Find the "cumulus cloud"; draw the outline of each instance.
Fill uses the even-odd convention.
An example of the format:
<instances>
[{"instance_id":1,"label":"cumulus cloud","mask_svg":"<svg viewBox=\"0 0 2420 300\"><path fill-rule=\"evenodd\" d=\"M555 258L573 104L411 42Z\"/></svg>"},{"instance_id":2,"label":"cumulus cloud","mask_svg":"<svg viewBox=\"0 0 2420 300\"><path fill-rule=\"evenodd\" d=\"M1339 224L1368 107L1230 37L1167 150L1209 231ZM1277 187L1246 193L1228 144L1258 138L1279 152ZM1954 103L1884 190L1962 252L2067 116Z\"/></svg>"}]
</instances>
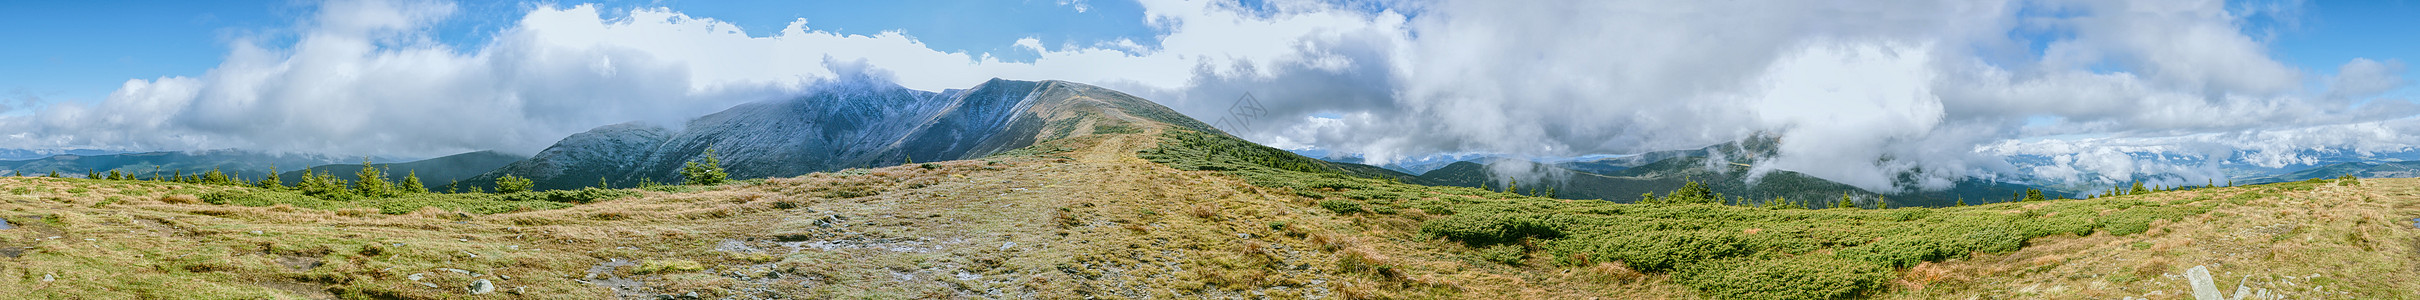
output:
<instances>
[{"instance_id":1,"label":"cumulus cloud","mask_svg":"<svg viewBox=\"0 0 2420 300\"><path fill-rule=\"evenodd\" d=\"M1271 112L1242 136L1268 144L1355 154L1377 164L1441 153L1500 153L1530 157L1688 149L1764 134L1781 136L1778 156L1756 158L1755 171L1793 170L1878 191L1941 188L1963 178L2032 178L2070 182L2120 182L2151 174L2176 180L2223 176L2214 163L2275 165L2307 161L2297 149L2409 149L2419 104L2377 97L2409 86L2399 60L2356 59L2332 70L2304 70L2280 62L2244 20L2291 10L2239 9L2211 0L2078 1L1664 1L1578 0L1531 2L1450 0L1367 3L1279 0L1249 5L1228 1L1140 0L1146 25L1161 33L1150 40L1078 41L1017 40L1012 46L1039 54L1029 62L1006 62L981 53L933 51L905 31L851 36L820 30L799 19L773 34L753 36L728 23L655 7L613 12L593 5L537 6L486 44L460 50L431 41L430 25L454 13L453 5L433 2L342 0L323 4L290 45L264 45L269 39L240 41L224 64L201 76L132 80L102 103L51 105L32 115L0 118L0 146L174 149L230 147L393 155L497 148L529 151L579 129L631 120L675 121L747 101L785 97L849 70L828 62L848 60L888 72L905 87L928 90L960 88L991 78L1067 80L1097 84L1144 96L1203 120L1224 118L1232 101L1249 92ZM2042 163L2011 164L2009 156L2045 156ZM1081 10L1086 1L1060 1Z\"/></svg>"}]
</instances>

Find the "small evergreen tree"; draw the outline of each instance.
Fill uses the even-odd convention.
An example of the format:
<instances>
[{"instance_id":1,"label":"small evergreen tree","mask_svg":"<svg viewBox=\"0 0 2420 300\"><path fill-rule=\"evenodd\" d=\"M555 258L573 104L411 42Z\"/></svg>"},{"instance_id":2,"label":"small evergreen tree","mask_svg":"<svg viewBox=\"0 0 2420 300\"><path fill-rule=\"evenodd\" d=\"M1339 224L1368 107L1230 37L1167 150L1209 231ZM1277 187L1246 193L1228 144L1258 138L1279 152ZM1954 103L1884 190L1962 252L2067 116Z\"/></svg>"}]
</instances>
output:
<instances>
[{"instance_id":1,"label":"small evergreen tree","mask_svg":"<svg viewBox=\"0 0 2420 300\"><path fill-rule=\"evenodd\" d=\"M520 177L509 174L505 174L495 180L496 188L496 193L512 193L529 191L533 184L530 179Z\"/></svg>"},{"instance_id":2,"label":"small evergreen tree","mask_svg":"<svg viewBox=\"0 0 2420 300\"><path fill-rule=\"evenodd\" d=\"M2133 182L2132 188L2128 192L2129 195L2142 194L2152 192L2144 186L2141 181Z\"/></svg>"},{"instance_id":3,"label":"small evergreen tree","mask_svg":"<svg viewBox=\"0 0 2420 300\"><path fill-rule=\"evenodd\" d=\"M1849 208L1853 200L1853 199L1848 193L1844 192L1839 199L1831 208Z\"/></svg>"},{"instance_id":4,"label":"small evergreen tree","mask_svg":"<svg viewBox=\"0 0 2420 300\"><path fill-rule=\"evenodd\" d=\"M108 171L107 180L123 180L127 179L123 173L117 170L113 169Z\"/></svg>"},{"instance_id":5,"label":"small evergreen tree","mask_svg":"<svg viewBox=\"0 0 2420 300\"><path fill-rule=\"evenodd\" d=\"M369 197L389 197L393 194L391 182L386 181L386 177L382 171L373 165L369 159L365 157L362 166L361 170L357 172L357 181L355 185L358 195Z\"/></svg>"},{"instance_id":6,"label":"small evergreen tree","mask_svg":"<svg viewBox=\"0 0 2420 300\"><path fill-rule=\"evenodd\" d=\"M334 176L332 172L319 172L307 169L302 181L296 185L296 189L306 195L328 200L338 201L351 200L358 196L355 189L348 188L347 183Z\"/></svg>"},{"instance_id":7,"label":"small evergreen tree","mask_svg":"<svg viewBox=\"0 0 2420 300\"><path fill-rule=\"evenodd\" d=\"M273 164L270 168L269 175L259 181L255 182L255 186L262 188L277 190L281 190L285 188L282 182L280 182L280 174L275 166Z\"/></svg>"},{"instance_id":8,"label":"small evergreen tree","mask_svg":"<svg viewBox=\"0 0 2420 300\"><path fill-rule=\"evenodd\" d=\"M217 168L213 168L213 169L199 176L203 184L211 184L215 185L224 184L230 180L226 174L222 172Z\"/></svg>"},{"instance_id":9,"label":"small evergreen tree","mask_svg":"<svg viewBox=\"0 0 2420 300\"><path fill-rule=\"evenodd\" d=\"M97 180L102 179L101 174L97 172L88 169L85 173L86 179L92 179Z\"/></svg>"},{"instance_id":10,"label":"small evergreen tree","mask_svg":"<svg viewBox=\"0 0 2420 300\"><path fill-rule=\"evenodd\" d=\"M49 172L47 177L54 178L62 178L62 177L58 171L54 170L53 170Z\"/></svg>"},{"instance_id":11,"label":"small evergreen tree","mask_svg":"<svg viewBox=\"0 0 2420 300\"><path fill-rule=\"evenodd\" d=\"M403 181L396 186L402 194L428 193L429 191L423 184L421 180L416 175L416 170L407 171L407 175Z\"/></svg>"},{"instance_id":12,"label":"small evergreen tree","mask_svg":"<svg viewBox=\"0 0 2420 300\"><path fill-rule=\"evenodd\" d=\"M1960 196L1956 201L1954 205L1960 207L1967 206L1967 205L1962 196Z\"/></svg>"},{"instance_id":13,"label":"small evergreen tree","mask_svg":"<svg viewBox=\"0 0 2420 300\"><path fill-rule=\"evenodd\" d=\"M702 161L693 161L686 163L681 172L687 185L703 185L707 186L721 184L728 180L727 175L721 165L714 149L707 149L704 153Z\"/></svg>"},{"instance_id":14,"label":"small evergreen tree","mask_svg":"<svg viewBox=\"0 0 2420 300\"><path fill-rule=\"evenodd\" d=\"M2026 191L2025 200L2023 201L2042 201L2046 200L2043 195L2039 189L2029 189Z\"/></svg>"}]
</instances>

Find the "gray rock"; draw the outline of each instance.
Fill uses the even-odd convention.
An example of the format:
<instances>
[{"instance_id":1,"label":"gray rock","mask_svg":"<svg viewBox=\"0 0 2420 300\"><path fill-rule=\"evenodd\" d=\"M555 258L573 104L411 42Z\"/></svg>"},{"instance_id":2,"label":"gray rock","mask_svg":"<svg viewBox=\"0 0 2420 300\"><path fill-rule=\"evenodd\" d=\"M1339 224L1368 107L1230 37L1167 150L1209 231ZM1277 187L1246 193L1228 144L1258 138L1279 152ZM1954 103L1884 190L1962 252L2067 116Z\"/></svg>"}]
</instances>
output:
<instances>
[{"instance_id":1,"label":"gray rock","mask_svg":"<svg viewBox=\"0 0 2420 300\"><path fill-rule=\"evenodd\" d=\"M495 286L488 280L484 279L480 279L472 282L472 283L468 288L470 293L474 295L484 294L493 292L495 290Z\"/></svg>"},{"instance_id":2,"label":"gray rock","mask_svg":"<svg viewBox=\"0 0 2420 300\"><path fill-rule=\"evenodd\" d=\"M4 218L0 218L0 230L11 229L15 228Z\"/></svg>"},{"instance_id":3,"label":"gray rock","mask_svg":"<svg viewBox=\"0 0 2420 300\"><path fill-rule=\"evenodd\" d=\"M2193 291L2194 298L2198 300L2219 300L2223 299L2220 291L2211 277L2210 273L2206 267L2197 265L2186 272L2188 278Z\"/></svg>"}]
</instances>

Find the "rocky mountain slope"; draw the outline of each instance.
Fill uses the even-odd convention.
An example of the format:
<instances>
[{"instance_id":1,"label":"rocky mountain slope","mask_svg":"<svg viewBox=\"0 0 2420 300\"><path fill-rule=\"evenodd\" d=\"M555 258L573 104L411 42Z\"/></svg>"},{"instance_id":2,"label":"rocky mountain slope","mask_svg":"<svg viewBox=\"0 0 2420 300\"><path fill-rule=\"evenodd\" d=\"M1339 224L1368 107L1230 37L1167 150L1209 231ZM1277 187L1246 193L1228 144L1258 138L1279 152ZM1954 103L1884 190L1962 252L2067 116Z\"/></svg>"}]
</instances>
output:
<instances>
[{"instance_id":1,"label":"rocky mountain slope","mask_svg":"<svg viewBox=\"0 0 2420 300\"><path fill-rule=\"evenodd\" d=\"M680 183L677 171L688 162L701 159L707 150L713 150L734 179L793 176L814 172L888 165L906 162L968 159L1025 147L1037 141L1094 133L1133 132L1136 128L1124 123L1144 120L1194 128L1208 127L1143 99L1101 88L1059 81L1032 82L994 79L968 89L933 92L910 90L885 82L868 80L825 85L821 90L793 99L745 104L693 120L678 129L634 123L606 126L568 137L533 157L464 181L483 185L504 173L533 179L539 189L561 189L593 186L601 180L613 186L634 186L641 182Z\"/></svg>"}]
</instances>

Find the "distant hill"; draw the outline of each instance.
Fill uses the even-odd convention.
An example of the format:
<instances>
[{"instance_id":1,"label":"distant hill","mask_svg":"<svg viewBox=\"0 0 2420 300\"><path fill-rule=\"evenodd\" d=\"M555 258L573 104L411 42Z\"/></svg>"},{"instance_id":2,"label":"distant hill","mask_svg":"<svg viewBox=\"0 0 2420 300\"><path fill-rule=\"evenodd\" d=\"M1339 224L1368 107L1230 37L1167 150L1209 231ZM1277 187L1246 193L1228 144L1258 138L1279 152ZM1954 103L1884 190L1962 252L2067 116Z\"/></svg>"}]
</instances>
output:
<instances>
[{"instance_id":1,"label":"distant hill","mask_svg":"<svg viewBox=\"0 0 2420 300\"><path fill-rule=\"evenodd\" d=\"M525 158L518 156L489 151L477 151L403 163L371 164L387 173L389 180L399 182L407 175L416 174L422 182L424 187L442 191L447 184L479 175ZM362 168L362 164L340 164L317 165L306 170L312 172L331 173L340 178L352 181ZM284 171L280 176L280 181L289 184L300 182L304 170Z\"/></svg>"},{"instance_id":2,"label":"distant hill","mask_svg":"<svg viewBox=\"0 0 2420 300\"><path fill-rule=\"evenodd\" d=\"M40 159L58 155L93 156L126 153L119 151L100 150L94 149L78 149L58 150L36 149L0 149L0 161L15 160L29 160Z\"/></svg>"},{"instance_id":3,"label":"distant hill","mask_svg":"<svg viewBox=\"0 0 2420 300\"><path fill-rule=\"evenodd\" d=\"M1606 174L1576 171L1551 165L1531 164L1531 174L1544 174L1545 186L1555 188L1555 198L1572 199L1598 199L1627 203L1639 201L1643 192L1663 196L1691 181L1698 181L1726 197L1743 197L1762 201L1782 196L1794 201L1813 200L1822 203L1834 202L1844 193L1862 202L1884 197L1894 206L1952 206L1962 199L1969 204L2005 202L2014 194L2031 187L2019 184L1978 181L1960 182L1955 188L1939 191L1881 194L1792 171L1772 171L1750 183L1746 177L1751 166L1728 163L1721 165L1721 172L1707 169L1706 156L1682 156ZM1477 187L1484 184L1493 189L1502 189L1507 175L1495 174L1493 166L1471 162L1460 162L1419 176L1438 185ZM1539 182L1521 182L1523 188L1539 187Z\"/></svg>"},{"instance_id":4,"label":"distant hill","mask_svg":"<svg viewBox=\"0 0 2420 300\"><path fill-rule=\"evenodd\" d=\"M217 169L223 172L234 172L248 180L265 178L271 166L295 168L346 162L348 158L325 155L301 154L283 154L238 150L207 150L203 151L173 151L95 155L82 155L66 154L28 160L0 161L0 174L46 174L54 170L66 175L80 176L87 172L103 173L112 170L148 177L155 172L165 176L181 173L191 175ZM356 157L350 161L358 162L360 158Z\"/></svg>"},{"instance_id":5,"label":"distant hill","mask_svg":"<svg viewBox=\"0 0 2420 300\"><path fill-rule=\"evenodd\" d=\"M2420 177L2420 161L2396 161L2394 162L2344 162L2282 174L2261 177L2243 180L2239 180L2236 184L2258 184L2279 182L2300 181L2317 178L2332 179L2347 175L2365 178L2405 178Z\"/></svg>"},{"instance_id":6,"label":"distant hill","mask_svg":"<svg viewBox=\"0 0 2420 300\"><path fill-rule=\"evenodd\" d=\"M633 186L643 181L679 183L678 169L713 149L732 179L792 176L813 172L917 162L971 159L1032 145L1039 141L1104 132L1132 132L1131 122L1151 122L1208 131L1209 126L1149 101L1112 90L1062 81L1021 81L993 79L969 89L932 92L913 90L877 80L828 84L806 96L784 100L749 103L695 119L679 129L636 123L610 125L567 137L530 158L462 181L466 184L490 187L493 178L508 174L532 179L538 189L566 189L596 185L600 180L615 186Z\"/></svg>"}]
</instances>

